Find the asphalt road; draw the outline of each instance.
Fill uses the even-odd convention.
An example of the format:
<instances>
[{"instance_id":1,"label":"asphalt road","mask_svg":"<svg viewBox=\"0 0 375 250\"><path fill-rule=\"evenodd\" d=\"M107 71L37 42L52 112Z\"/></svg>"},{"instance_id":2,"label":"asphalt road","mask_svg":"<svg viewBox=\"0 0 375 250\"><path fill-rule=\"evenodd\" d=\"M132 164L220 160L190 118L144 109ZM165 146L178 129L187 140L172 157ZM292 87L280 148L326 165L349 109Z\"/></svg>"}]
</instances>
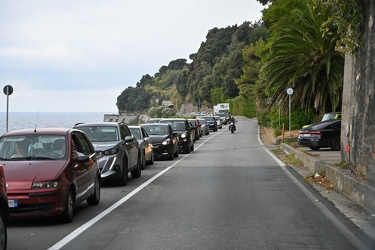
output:
<instances>
[{"instance_id":1,"label":"asphalt road","mask_svg":"<svg viewBox=\"0 0 375 250\"><path fill-rule=\"evenodd\" d=\"M111 186L103 186L101 193L101 203L97 206L89 206L84 203L78 207L73 223L63 224L53 219L23 220L12 220L8 229L8 249L191 249L375 249L375 245L353 224L349 221L329 202L322 199L319 193L294 172L284 167L267 148L259 143L257 121L239 117L236 132L231 135L226 127L201 138L195 145L195 151L188 155L182 154L173 161L156 161L154 165L145 168L140 179L130 179L127 187Z\"/></svg>"}]
</instances>

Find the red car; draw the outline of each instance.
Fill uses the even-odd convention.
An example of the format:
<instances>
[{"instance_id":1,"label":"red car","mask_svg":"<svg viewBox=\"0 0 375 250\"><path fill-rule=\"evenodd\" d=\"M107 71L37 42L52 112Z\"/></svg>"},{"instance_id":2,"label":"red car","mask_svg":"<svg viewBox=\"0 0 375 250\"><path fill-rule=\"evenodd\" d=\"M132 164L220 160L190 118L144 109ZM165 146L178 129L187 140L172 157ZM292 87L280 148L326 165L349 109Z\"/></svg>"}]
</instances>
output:
<instances>
[{"instance_id":1,"label":"red car","mask_svg":"<svg viewBox=\"0 0 375 250\"><path fill-rule=\"evenodd\" d=\"M4 173L4 169L2 165L0 165L0 249L6 249L7 247L7 226L9 219L9 210L7 197L6 188L6 183Z\"/></svg>"},{"instance_id":2,"label":"red car","mask_svg":"<svg viewBox=\"0 0 375 250\"><path fill-rule=\"evenodd\" d=\"M0 137L0 163L4 166L7 184L7 191L10 217L46 217L59 215L64 222L72 222L75 206L85 200L91 205L97 205L100 200L100 193L101 179L94 148L90 141L82 131L74 129L53 128L39 129L19 130L6 133Z\"/></svg>"}]
</instances>

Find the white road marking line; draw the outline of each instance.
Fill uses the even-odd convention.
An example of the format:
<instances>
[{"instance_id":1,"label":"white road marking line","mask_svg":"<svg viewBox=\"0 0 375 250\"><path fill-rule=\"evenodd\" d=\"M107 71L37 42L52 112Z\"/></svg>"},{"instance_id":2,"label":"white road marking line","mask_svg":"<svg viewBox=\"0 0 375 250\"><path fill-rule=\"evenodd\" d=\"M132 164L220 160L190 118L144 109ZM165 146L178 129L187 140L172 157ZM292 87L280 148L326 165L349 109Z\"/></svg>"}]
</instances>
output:
<instances>
[{"instance_id":1,"label":"white road marking line","mask_svg":"<svg viewBox=\"0 0 375 250\"><path fill-rule=\"evenodd\" d=\"M102 212L72 232L54 245L48 249L51 250L55 250L60 249L70 242L97 222L111 212L124 203L136 194L155 180L174 167L183 160L191 154L186 154L171 165L148 180L124 197ZM196 148L197 149L207 142L209 140L215 136L223 132L221 131L212 136L209 137Z\"/></svg>"}]
</instances>

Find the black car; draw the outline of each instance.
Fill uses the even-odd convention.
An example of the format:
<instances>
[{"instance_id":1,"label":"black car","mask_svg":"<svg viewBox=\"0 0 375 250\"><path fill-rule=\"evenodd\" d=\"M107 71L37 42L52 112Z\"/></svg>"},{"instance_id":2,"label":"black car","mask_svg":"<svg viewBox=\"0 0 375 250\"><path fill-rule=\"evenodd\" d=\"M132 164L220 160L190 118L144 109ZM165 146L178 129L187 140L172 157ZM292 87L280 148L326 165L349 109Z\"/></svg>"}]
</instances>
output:
<instances>
[{"instance_id":1,"label":"black car","mask_svg":"<svg viewBox=\"0 0 375 250\"><path fill-rule=\"evenodd\" d=\"M194 141L195 141L199 140L201 135L200 134L199 128L198 125L199 125L197 120L195 119L188 119L189 122L192 129L192 132L194 132Z\"/></svg>"},{"instance_id":2,"label":"black car","mask_svg":"<svg viewBox=\"0 0 375 250\"><path fill-rule=\"evenodd\" d=\"M94 147L98 157L99 168L101 172L101 176L103 181L115 180L119 182L119 184L124 186L127 185L128 179L128 174L130 171L132 178L138 178L141 176L141 172L144 154L141 152L141 148L137 139L134 137L126 124L122 122L119 123L115 122L99 122L97 123L84 123L76 124L74 128L81 130L88 136Z\"/></svg>"},{"instance_id":3,"label":"black car","mask_svg":"<svg viewBox=\"0 0 375 250\"><path fill-rule=\"evenodd\" d=\"M205 120L207 125L209 126L209 130L211 130L215 132L216 130L217 132L218 126L216 120L217 119L213 116L202 116L201 118Z\"/></svg>"},{"instance_id":4,"label":"black car","mask_svg":"<svg viewBox=\"0 0 375 250\"><path fill-rule=\"evenodd\" d=\"M165 118L160 121L160 123L166 123L171 125L173 129L173 131L177 132L179 139L179 148L182 153L186 153L188 154L192 151L194 151L194 133L191 131L194 130L191 126L188 120L184 118Z\"/></svg>"},{"instance_id":5,"label":"black car","mask_svg":"<svg viewBox=\"0 0 375 250\"><path fill-rule=\"evenodd\" d=\"M177 133L173 131L172 127L169 124L152 123L148 124L142 124L141 127L145 129L151 140L153 146L153 150L155 159L166 158L172 160L179 155L178 138Z\"/></svg>"},{"instance_id":6,"label":"black car","mask_svg":"<svg viewBox=\"0 0 375 250\"><path fill-rule=\"evenodd\" d=\"M313 150L318 150L321 148L330 148L333 150L340 150L340 145L341 123L341 119L337 119L335 120L330 120L317 123L310 126L306 128L303 128L299 131L298 142L299 145L308 147Z\"/></svg>"}]
</instances>

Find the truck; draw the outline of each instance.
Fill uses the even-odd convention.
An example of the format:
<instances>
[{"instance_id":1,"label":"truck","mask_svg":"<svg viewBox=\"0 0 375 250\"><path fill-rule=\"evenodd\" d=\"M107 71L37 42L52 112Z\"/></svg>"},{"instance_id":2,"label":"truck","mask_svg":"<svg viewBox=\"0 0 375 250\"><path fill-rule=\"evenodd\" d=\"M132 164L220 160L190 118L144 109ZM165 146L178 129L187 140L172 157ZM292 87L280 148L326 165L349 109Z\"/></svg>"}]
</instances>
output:
<instances>
[{"instance_id":1,"label":"truck","mask_svg":"<svg viewBox=\"0 0 375 250\"><path fill-rule=\"evenodd\" d=\"M214 115L220 116L220 118L223 124L226 125L229 119L230 113L230 104L228 103L219 103L215 106L214 107Z\"/></svg>"},{"instance_id":2,"label":"truck","mask_svg":"<svg viewBox=\"0 0 375 250\"><path fill-rule=\"evenodd\" d=\"M217 107L218 112L216 113L230 113L230 104L228 103L218 103L217 105L218 109Z\"/></svg>"}]
</instances>

